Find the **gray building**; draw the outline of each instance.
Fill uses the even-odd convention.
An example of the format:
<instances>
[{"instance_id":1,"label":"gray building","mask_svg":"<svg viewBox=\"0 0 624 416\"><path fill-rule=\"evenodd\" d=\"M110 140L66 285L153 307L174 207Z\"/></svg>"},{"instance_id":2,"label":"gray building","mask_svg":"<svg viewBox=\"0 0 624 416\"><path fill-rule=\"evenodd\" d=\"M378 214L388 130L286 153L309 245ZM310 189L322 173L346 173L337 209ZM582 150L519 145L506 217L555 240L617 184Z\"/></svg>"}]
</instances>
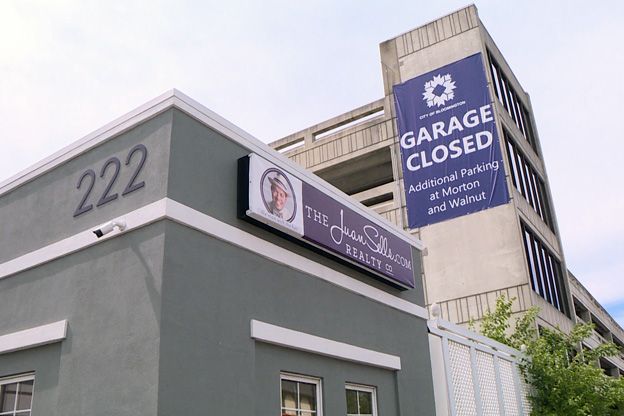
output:
<instances>
[{"instance_id":1,"label":"gray building","mask_svg":"<svg viewBox=\"0 0 624 416\"><path fill-rule=\"evenodd\" d=\"M328 414L435 415L424 292L420 278L422 243L183 94L172 90L21 173L0 185L0 415L169 415L176 414L319 415ZM290 177L288 197L306 232L297 237L295 226L258 208L254 217L251 160L259 160ZM320 224L320 233L339 226L333 214L316 212L309 194L340 210L340 220L356 219L404 254L374 246L376 259L362 247L342 253L320 237L309 234L310 221ZM355 237L341 224L336 239ZM413 271L400 281L396 278L400 266ZM280 178L269 176L271 187Z\"/></svg>"},{"instance_id":2,"label":"gray building","mask_svg":"<svg viewBox=\"0 0 624 416\"><path fill-rule=\"evenodd\" d=\"M500 295L517 298L512 309L519 314L536 304L540 309L537 325L569 330L579 318L597 323L596 342L606 339L624 346L624 332L580 285L568 274L539 138L530 99L481 21L475 6L471 5L380 44L381 69L385 95L380 99L271 143L273 147L424 242L427 254L423 258L422 278L427 304L439 304L442 318L464 326L472 317L479 319ZM478 116L482 124L490 124L495 143L489 149L500 154L487 162L470 165L474 171L494 164L500 180L499 191L504 202L435 221L410 222L409 211L419 209L429 201L409 203L408 199L429 185L432 199L437 198L433 188L454 195L445 205L429 206L431 211L449 211L448 202L467 206L479 200L481 194L470 194L469 188L477 182L463 182L451 173L425 174L425 167L438 161L457 173L450 160L476 149L471 136L452 136L451 131L469 131ZM484 84L484 105L469 112L459 96L469 83L462 83L456 72L451 83L450 67L477 57ZM414 83L412 100L420 102L429 98L430 112L416 112L421 130L405 137L395 103L399 100L394 93ZM418 136L418 145L432 138L434 143L447 142L424 154L410 154ZM609 374L624 373L623 355L601 364ZM438 118L437 126L427 122L427 117L446 113L447 119ZM412 170L422 175L414 183Z\"/></svg>"}]
</instances>

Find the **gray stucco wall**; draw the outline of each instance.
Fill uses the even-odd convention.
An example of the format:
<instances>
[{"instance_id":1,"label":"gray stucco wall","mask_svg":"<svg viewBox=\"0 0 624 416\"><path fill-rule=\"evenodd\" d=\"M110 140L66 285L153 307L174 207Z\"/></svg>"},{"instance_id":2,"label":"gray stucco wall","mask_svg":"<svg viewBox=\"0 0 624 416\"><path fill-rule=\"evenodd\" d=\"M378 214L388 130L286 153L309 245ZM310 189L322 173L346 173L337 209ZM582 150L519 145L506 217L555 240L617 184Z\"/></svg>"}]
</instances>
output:
<instances>
[{"instance_id":1,"label":"gray stucco wall","mask_svg":"<svg viewBox=\"0 0 624 416\"><path fill-rule=\"evenodd\" d=\"M276 264L260 256L168 221L166 233L163 285L161 348L159 391L159 415L175 413L200 414L207 412L225 414L279 414L279 370L322 377L324 381L325 410L327 414L344 413L344 381L378 386L380 414L397 414L396 397L400 397L401 414L434 414L426 322L287 267ZM377 351L400 356L403 368L398 372L345 362L255 342L250 336L250 319L257 320Z\"/></svg>"},{"instance_id":2,"label":"gray stucco wall","mask_svg":"<svg viewBox=\"0 0 624 416\"><path fill-rule=\"evenodd\" d=\"M265 231L254 225L238 219L236 215L237 185L237 159L248 155L251 151L228 139L179 110L174 110L169 169L168 187L167 196L174 200L280 246L307 257L311 255L310 246L298 246L280 236ZM412 302L425 306L424 291L419 276L421 268L421 254L414 248L414 269L417 274L415 289L406 291L399 290L360 272L343 266L336 259L319 256L313 257L318 261L375 287Z\"/></svg>"},{"instance_id":3,"label":"gray stucco wall","mask_svg":"<svg viewBox=\"0 0 624 416\"><path fill-rule=\"evenodd\" d=\"M279 414L279 373L285 371L323 377L324 410L328 415L345 413L345 381L378 386L380 414L434 414L426 321L348 292L333 285L210 237L168 221L166 232L165 257L163 277L163 311L159 389L159 415L174 413ZM226 223L399 297L424 306L423 287L405 291L396 289L361 272L236 217L237 185L237 159L250 154L248 150L224 137L180 111L175 110L173 117L168 197ZM257 320L361 347L396 355L402 357L403 369L397 372L351 363L255 342L250 336L250 319ZM420 253L415 252L416 270L420 270Z\"/></svg>"},{"instance_id":4,"label":"gray stucco wall","mask_svg":"<svg viewBox=\"0 0 624 416\"><path fill-rule=\"evenodd\" d=\"M160 321L160 298L165 224L157 224L114 238L90 248L59 259L42 266L0 280L0 334L6 334L65 319L69 322L68 336L64 341L46 346L0 355L0 377L35 371L35 393L33 403L33 415L115 414L134 415L156 414Z\"/></svg>"},{"instance_id":5,"label":"gray stucco wall","mask_svg":"<svg viewBox=\"0 0 624 416\"><path fill-rule=\"evenodd\" d=\"M113 219L122 214L165 197L166 190L172 115L171 109L115 137L79 156L70 160L39 177L5 194L0 196L0 263L37 249ZM121 195L138 166L139 154L134 154L128 167L125 163L129 151L137 144L145 145L148 152L147 159L134 183L145 181L145 186L125 196ZM103 178L99 176L105 163L110 157L117 157L121 164L118 176L108 194L118 193L118 198L99 207L95 206L113 177L114 166L108 166ZM91 182L91 178L85 178L80 189L76 189L79 178L87 169L92 169L97 177L85 205L93 204L93 209L78 216L73 216Z\"/></svg>"},{"instance_id":6,"label":"gray stucco wall","mask_svg":"<svg viewBox=\"0 0 624 416\"><path fill-rule=\"evenodd\" d=\"M0 336L66 319L70 322L67 338L59 343L0 355L0 376L36 372L33 415L98 414L168 415L173 414L278 414L280 370L322 377L326 414L344 413L344 382L349 381L377 386L380 414L434 414L426 321L376 302L174 222L161 220L0 280ZM166 197L395 296L424 305L422 286L404 292L335 260L236 217L237 160L250 152L179 110L170 109L0 196L0 263L66 238ZM254 342L249 335L251 319L402 357L402 370L395 372ZM124 197L120 195L135 167L123 165L129 151L139 143L149 150L146 162L136 181L145 181L145 187ZM101 167L113 156L121 161L120 173L111 192L119 192L119 198L97 208L95 204L109 182L110 172L100 179ZM89 212L73 217L85 189L76 189L78 177L89 168L97 174L88 202L95 206Z\"/></svg>"},{"instance_id":7,"label":"gray stucco wall","mask_svg":"<svg viewBox=\"0 0 624 416\"><path fill-rule=\"evenodd\" d=\"M402 414L397 402L398 393L397 388L398 380L394 371L359 365L343 361L327 359L319 356L282 348L268 344L257 343L254 347L255 351L255 388L256 406L254 414L261 415L279 415L280 393L279 373L284 370L294 373L300 373L322 378L322 392L325 414L330 415L347 415L347 410L345 396L345 384L356 382L376 387L378 415L429 415L430 407L406 408ZM268 399L262 400L257 400L264 397Z\"/></svg>"}]
</instances>

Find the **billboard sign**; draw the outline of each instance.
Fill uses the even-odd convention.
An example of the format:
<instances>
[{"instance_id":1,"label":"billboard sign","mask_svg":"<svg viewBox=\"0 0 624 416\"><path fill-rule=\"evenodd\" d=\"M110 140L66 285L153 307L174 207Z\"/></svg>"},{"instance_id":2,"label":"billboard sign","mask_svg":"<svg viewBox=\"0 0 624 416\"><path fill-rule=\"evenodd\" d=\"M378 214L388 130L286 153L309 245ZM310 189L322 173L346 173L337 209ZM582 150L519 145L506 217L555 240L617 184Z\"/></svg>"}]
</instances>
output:
<instances>
[{"instance_id":1,"label":"billboard sign","mask_svg":"<svg viewBox=\"0 0 624 416\"><path fill-rule=\"evenodd\" d=\"M416 228L458 217L504 204L509 201L500 145L481 53L468 57L394 86L394 95L400 144L409 227Z\"/></svg>"},{"instance_id":2,"label":"billboard sign","mask_svg":"<svg viewBox=\"0 0 624 416\"><path fill-rule=\"evenodd\" d=\"M414 288L414 275L411 246L398 237L336 201L324 193L304 182L303 186L304 216L304 239L321 246L346 259L375 272L403 286Z\"/></svg>"},{"instance_id":3,"label":"billboard sign","mask_svg":"<svg viewBox=\"0 0 624 416\"><path fill-rule=\"evenodd\" d=\"M246 173L240 174L240 190L244 207L239 207L239 213L322 249L327 252L367 270L402 288L415 288L412 245L389 230L347 207L317 188L299 179L290 173L253 153L241 161L246 165Z\"/></svg>"}]
</instances>

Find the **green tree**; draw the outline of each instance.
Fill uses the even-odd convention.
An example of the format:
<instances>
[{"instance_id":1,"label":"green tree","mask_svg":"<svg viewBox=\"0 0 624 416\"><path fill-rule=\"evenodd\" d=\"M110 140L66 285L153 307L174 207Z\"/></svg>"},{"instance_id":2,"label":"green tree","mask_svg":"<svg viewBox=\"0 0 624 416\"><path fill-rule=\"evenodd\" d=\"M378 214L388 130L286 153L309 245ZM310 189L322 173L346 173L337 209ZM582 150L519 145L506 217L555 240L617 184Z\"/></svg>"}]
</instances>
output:
<instances>
[{"instance_id":1,"label":"green tree","mask_svg":"<svg viewBox=\"0 0 624 416\"><path fill-rule=\"evenodd\" d=\"M594 325L589 323L580 323L575 325L568 335L557 329L542 328L537 338L534 322L540 309L533 307L515 321L514 331L510 333L512 313L512 305L515 298L508 300L503 295L496 300L495 310L488 310L479 323L479 332L495 340L526 352L521 367L526 380L533 388L534 392L531 400L533 405L532 416L609 416L624 415L624 377L617 378L607 377L597 364L599 358L615 356L620 352L618 347L611 342L603 343L591 350L582 348L582 342L593 334ZM475 330L478 322L471 318L470 329Z\"/></svg>"}]
</instances>

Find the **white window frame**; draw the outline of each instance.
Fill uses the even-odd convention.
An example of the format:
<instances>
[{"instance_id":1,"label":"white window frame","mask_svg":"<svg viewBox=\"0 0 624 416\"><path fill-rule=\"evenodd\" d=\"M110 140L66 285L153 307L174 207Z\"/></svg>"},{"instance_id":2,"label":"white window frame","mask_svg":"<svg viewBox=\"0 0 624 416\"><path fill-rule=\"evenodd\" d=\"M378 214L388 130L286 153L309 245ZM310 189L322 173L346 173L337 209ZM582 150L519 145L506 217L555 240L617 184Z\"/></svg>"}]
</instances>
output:
<instances>
[{"instance_id":1,"label":"white window frame","mask_svg":"<svg viewBox=\"0 0 624 416\"><path fill-rule=\"evenodd\" d=\"M284 372L280 372L280 413L283 409L282 404L282 382L283 380L301 383L311 384L315 385L316 389L316 409L315 413L311 413L317 416L322 416L322 392L321 379L313 377ZM296 411L300 411L300 409L286 409L289 410ZM309 411L304 413L309 414Z\"/></svg>"},{"instance_id":2,"label":"white window frame","mask_svg":"<svg viewBox=\"0 0 624 416\"><path fill-rule=\"evenodd\" d=\"M371 393L371 400L372 416L378 416L377 405L376 389L375 387L358 384L352 383L345 383L345 394L347 390L359 392ZM347 413L347 416L359 416L359 404L358 407L358 413L352 414Z\"/></svg>"},{"instance_id":3,"label":"white window frame","mask_svg":"<svg viewBox=\"0 0 624 416\"><path fill-rule=\"evenodd\" d=\"M3 377L0 378L0 387L10 384L19 383L30 381L33 381L33 396L34 396L34 382L35 378L34 373L30 373L17 376ZM5 416L18 416L26 413L30 415L32 411L32 405L34 397L32 397L29 409L25 409L18 411L15 408L15 404L13 410L5 412L0 412L0 415ZM19 396L19 389L18 394Z\"/></svg>"}]
</instances>

